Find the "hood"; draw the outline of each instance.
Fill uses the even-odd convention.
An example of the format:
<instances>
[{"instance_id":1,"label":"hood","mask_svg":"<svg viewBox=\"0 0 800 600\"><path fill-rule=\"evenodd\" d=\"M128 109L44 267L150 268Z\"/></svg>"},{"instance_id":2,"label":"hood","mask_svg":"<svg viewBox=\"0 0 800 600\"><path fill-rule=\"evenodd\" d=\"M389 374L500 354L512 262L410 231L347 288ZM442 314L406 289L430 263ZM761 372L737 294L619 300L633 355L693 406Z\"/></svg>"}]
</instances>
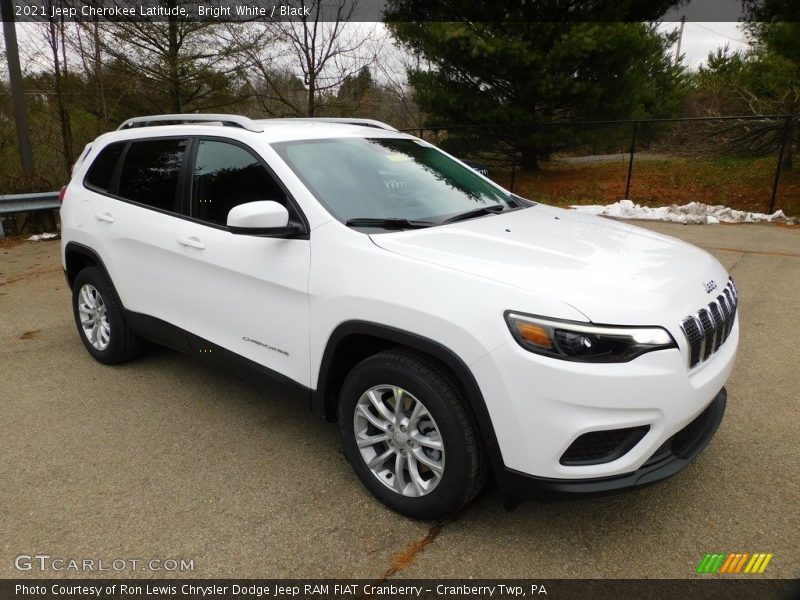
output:
<instances>
[{"instance_id":1,"label":"hood","mask_svg":"<svg viewBox=\"0 0 800 600\"><path fill-rule=\"evenodd\" d=\"M372 235L373 242L385 250L515 287L567 303L596 323L642 325L673 324L707 304L717 294L705 292L704 283L714 280L721 291L727 281L727 273L715 258L698 248L674 238L616 221L543 205L425 229ZM535 312L537 307L509 306L512 311Z\"/></svg>"}]
</instances>

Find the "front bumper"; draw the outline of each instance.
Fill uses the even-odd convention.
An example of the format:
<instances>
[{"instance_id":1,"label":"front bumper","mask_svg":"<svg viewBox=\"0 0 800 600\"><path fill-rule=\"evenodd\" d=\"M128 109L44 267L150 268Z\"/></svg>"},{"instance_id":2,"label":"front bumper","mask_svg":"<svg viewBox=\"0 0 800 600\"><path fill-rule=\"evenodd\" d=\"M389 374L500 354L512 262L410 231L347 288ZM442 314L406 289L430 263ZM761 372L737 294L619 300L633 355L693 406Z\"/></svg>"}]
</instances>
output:
<instances>
[{"instance_id":1,"label":"front bumper","mask_svg":"<svg viewBox=\"0 0 800 600\"><path fill-rule=\"evenodd\" d=\"M578 490L584 482L593 490L601 480L600 488L615 489L666 477L682 468L689 453L683 451L668 462L661 451L667 442L704 414L721 415L708 407L725 405L719 398L732 370L738 345L739 327L738 318L728 339L710 359L689 370L685 353L676 348L647 353L627 363L590 364L556 360L528 352L511 339L469 365L482 392L497 442L492 454L493 470L501 482L518 473L554 487L563 485ZM580 442L595 434L638 432L625 447L598 460L591 447L580 448ZM711 439L715 426L705 429Z\"/></svg>"},{"instance_id":2,"label":"front bumper","mask_svg":"<svg viewBox=\"0 0 800 600\"><path fill-rule=\"evenodd\" d=\"M726 408L727 394L724 387L704 411L683 429L667 440L640 468L633 472L616 476L580 479L562 479L538 477L507 468L495 474L500 488L504 493L517 498L538 498L549 495L563 495L576 494L587 495L608 493L625 489L647 486L672 476L691 463L708 444L721 423Z\"/></svg>"}]
</instances>

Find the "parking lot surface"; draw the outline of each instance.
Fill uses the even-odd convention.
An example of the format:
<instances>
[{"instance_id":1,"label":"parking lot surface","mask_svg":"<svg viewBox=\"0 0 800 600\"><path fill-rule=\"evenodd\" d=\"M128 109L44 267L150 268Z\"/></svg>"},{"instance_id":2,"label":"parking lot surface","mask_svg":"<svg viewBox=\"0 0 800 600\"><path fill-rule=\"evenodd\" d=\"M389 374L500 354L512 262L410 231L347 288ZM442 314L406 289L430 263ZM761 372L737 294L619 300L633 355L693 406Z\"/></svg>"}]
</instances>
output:
<instances>
[{"instance_id":1,"label":"parking lot surface","mask_svg":"<svg viewBox=\"0 0 800 600\"><path fill-rule=\"evenodd\" d=\"M13 566L17 555L38 553L69 559L193 560L193 572L123 570L120 575L148 577L505 577L546 578L569 577L692 577L705 552L767 552L775 554L763 577L796 577L800 572L800 371L800 229L767 225L691 226L658 223L644 226L708 248L732 274L740 290L741 341L737 363L728 385L729 409L715 438L694 464L666 482L641 490L608 497L546 503L525 502L509 513L492 486L454 518L442 523L415 522L388 511L365 491L343 458L335 428L289 400L173 352L155 347L131 363L111 368L95 362L84 349L75 330L56 241L0 243L0 489L0 577L93 576L89 573L19 571Z\"/></svg>"}]
</instances>

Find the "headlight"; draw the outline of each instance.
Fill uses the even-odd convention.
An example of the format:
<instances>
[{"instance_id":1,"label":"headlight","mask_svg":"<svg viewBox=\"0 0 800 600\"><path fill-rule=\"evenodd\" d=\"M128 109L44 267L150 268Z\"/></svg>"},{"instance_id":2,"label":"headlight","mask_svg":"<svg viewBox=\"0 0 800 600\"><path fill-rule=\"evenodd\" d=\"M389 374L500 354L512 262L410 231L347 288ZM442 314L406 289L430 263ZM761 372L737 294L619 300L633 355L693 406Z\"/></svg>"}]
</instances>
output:
<instances>
[{"instance_id":1,"label":"headlight","mask_svg":"<svg viewBox=\"0 0 800 600\"><path fill-rule=\"evenodd\" d=\"M658 327L636 327L595 325L578 322L549 319L507 311L505 317L512 334L518 343L527 350L557 359L585 362L627 362L647 352L661 349L677 347L673 338L665 329Z\"/></svg>"}]
</instances>

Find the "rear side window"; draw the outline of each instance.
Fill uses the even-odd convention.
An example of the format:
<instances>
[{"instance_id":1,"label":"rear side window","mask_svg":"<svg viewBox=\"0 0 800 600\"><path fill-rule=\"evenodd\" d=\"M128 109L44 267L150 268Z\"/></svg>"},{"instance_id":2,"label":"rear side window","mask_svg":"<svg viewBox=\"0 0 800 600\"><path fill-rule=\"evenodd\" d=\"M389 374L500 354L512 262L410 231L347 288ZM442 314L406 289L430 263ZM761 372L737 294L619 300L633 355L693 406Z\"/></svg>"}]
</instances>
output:
<instances>
[{"instance_id":1,"label":"rear side window","mask_svg":"<svg viewBox=\"0 0 800 600\"><path fill-rule=\"evenodd\" d=\"M88 172L85 181L87 185L100 191L109 191L113 176L119 159L124 149L126 142L117 143L111 144L102 149L95 159Z\"/></svg>"},{"instance_id":2,"label":"rear side window","mask_svg":"<svg viewBox=\"0 0 800 600\"><path fill-rule=\"evenodd\" d=\"M235 206L248 202L270 200L286 205L286 196L280 187L267 170L251 152L237 145L214 140L201 140L198 146L193 175L192 198L192 216L204 221L220 225L226 225L228 212Z\"/></svg>"},{"instance_id":3,"label":"rear side window","mask_svg":"<svg viewBox=\"0 0 800 600\"><path fill-rule=\"evenodd\" d=\"M158 139L132 142L124 159L119 183L118 196L162 210L176 212L178 184L187 143L186 139Z\"/></svg>"}]
</instances>

